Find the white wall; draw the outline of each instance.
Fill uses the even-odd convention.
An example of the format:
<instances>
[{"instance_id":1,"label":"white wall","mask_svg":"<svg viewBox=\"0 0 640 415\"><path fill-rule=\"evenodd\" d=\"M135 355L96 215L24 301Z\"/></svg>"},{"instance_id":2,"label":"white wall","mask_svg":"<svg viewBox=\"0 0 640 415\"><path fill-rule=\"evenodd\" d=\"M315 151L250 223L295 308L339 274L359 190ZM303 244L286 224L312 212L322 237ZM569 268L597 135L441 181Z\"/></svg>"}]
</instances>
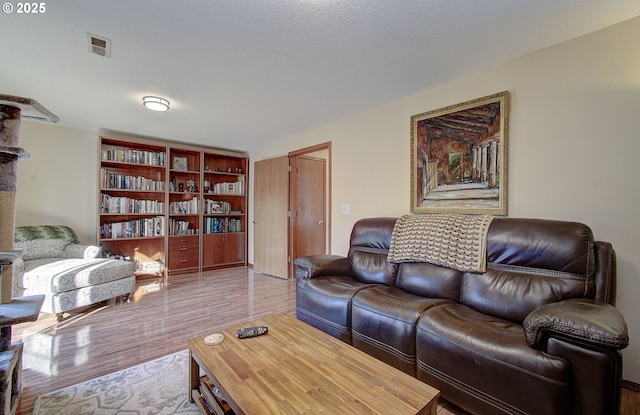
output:
<instances>
[{"instance_id":1,"label":"white wall","mask_svg":"<svg viewBox=\"0 0 640 415\"><path fill-rule=\"evenodd\" d=\"M19 146L24 148L32 155L29 160L19 161L16 202L16 226L40 224L60 224L72 227L77 233L82 243L97 243L97 191L98 133L85 131L36 122L22 121L21 123Z\"/></svg>"},{"instance_id":2,"label":"white wall","mask_svg":"<svg viewBox=\"0 0 640 415\"><path fill-rule=\"evenodd\" d=\"M511 91L508 174L509 216L582 221L592 227L596 238L612 242L618 254L618 285L617 306L626 315L632 344L624 352L624 378L640 384L640 321L635 304L640 295L640 222L636 213L640 211L640 49L640 17L574 40L525 56L329 125L291 137L251 152L252 161L285 154L289 151L332 140L332 253L346 254L351 226L359 218L371 216L394 216L409 213L410 199L410 116L506 90ZM340 204L351 204L351 215L340 214Z\"/></svg>"}]
</instances>

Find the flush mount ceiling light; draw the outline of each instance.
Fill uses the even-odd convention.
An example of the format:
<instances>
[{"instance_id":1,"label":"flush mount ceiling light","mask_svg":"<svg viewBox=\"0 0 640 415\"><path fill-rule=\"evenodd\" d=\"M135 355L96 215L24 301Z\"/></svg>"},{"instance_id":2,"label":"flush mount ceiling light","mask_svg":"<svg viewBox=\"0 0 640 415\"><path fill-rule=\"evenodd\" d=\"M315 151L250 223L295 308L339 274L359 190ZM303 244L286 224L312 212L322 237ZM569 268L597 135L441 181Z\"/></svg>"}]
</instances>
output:
<instances>
[{"instance_id":1,"label":"flush mount ceiling light","mask_svg":"<svg viewBox=\"0 0 640 415\"><path fill-rule=\"evenodd\" d=\"M143 104L146 108L150 110L163 112L169 110L169 101L163 98L154 96L143 96Z\"/></svg>"}]
</instances>

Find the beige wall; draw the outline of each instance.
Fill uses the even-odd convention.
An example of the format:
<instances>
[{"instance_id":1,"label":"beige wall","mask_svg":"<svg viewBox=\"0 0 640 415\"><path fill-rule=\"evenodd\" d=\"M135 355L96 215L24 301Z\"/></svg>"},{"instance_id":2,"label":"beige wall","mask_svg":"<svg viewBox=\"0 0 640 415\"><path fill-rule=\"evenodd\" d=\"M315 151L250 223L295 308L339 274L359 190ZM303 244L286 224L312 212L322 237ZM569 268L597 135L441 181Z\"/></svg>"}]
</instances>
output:
<instances>
[{"instance_id":1,"label":"beige wall","mask_svg":"<svg viewBox=\"0 0 640 415\"><path fill-rule=\"evenodd\" d=\"M70 226L75 229L82 243L96 243L97 239L97 187L98 133L91 132L36 122L22 121L19 145L27 150L32 155L29 160L19 162L16 203L16 226L39 224L61 224Z\"/></svg>"},{"instance_id":2,"label":"beige wall","mask_svg":"<svg viewBox=\"0 0 640 415\"><path fill-rule=\"evenodd\" d=\"M635 304L640 295L640 222L636 214L640 209L640 164L637 160L640 148L640 18L632 20L554 47L540 51L308 132L288 138L250 153L252 160L284 155L293 150L332 140L332 215L331 245L333 254L346 254L350 229L358 218L373 216L398 216L409 212L409 119L411 115L506 90L511 92L511 106L509 154L509 216L580 220L591 226L597 238L612 242L618 253L618 306L626 316L632 340L631 346L624 352L625 379L640 383L640 323ZM20 145L32 153L32 159L19 162L16 224L65 223L75 228L84 242L95 242L97 198L97 133L23 121ZM340 215L340 204L351 204L351 215ZM250 238L249 261L253 254Z\"/></svg>"},{"instance_id":3,"label":"beige wall","mask_svg":"<svg viewBox=\"0 0 640 415\"><path fill-rule=\"evenodd\" d=\"M618 306L626 316L632 341L624 353L624 378L640 384L640 321L635 303L640 296L640 222L636 213L640 210L640 72L640 19L636 18L606 29L514 60L314 130L302 133L250 153L253 160L282 155L291 150L332 140L333 176L331 247L334 254L346 254L351 226L359 218L370 216L393 216L409 213L410 171L409 120L412 115L506 90L511 92L508 178L509 216L546 218L581 221L592 227L596 238L612 242L618 254ZM340 204L351 204L351 215L340 215Z\"/></svg>"}]
</instances>

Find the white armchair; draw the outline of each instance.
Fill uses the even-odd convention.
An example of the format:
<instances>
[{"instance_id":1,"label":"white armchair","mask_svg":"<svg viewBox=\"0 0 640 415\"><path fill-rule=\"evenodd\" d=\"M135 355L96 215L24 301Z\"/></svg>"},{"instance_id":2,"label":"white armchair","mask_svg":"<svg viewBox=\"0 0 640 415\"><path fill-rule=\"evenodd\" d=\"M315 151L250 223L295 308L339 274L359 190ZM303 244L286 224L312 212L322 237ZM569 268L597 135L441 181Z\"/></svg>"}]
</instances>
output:
<instances>
[{"instance_id":1,"label":"white armchair","mask_svg":"<svg viewBox=\"0 0 640 415\"><path fill-rule=\"evenodd\" d=\"M57 225L17 226L14 238L14 248L22 250L22 255L13 265L13 297L45 294L45 300L41 311L53 314L60 320L64 312L120 296L128 298L135 288L134 263L126 261L99 258L100 248L96 246L79 244L76 233L69 227Z\"/></svg>"}]
</instances>

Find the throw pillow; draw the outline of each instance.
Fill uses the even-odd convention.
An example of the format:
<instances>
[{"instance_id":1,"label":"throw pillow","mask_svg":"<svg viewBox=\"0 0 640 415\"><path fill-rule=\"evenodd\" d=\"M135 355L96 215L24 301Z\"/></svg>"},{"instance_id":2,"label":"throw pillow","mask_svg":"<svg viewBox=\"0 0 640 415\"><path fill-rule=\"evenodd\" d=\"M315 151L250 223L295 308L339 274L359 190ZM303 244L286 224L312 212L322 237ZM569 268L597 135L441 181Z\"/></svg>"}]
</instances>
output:
<instances>
[{"instance_id":1,"label":"throw pillow","mask_svg":"<svg viewBox=\"0 0 640 415\"><path fill-rule=\"evenodd\" d=\"M100 247L92 245L76 244L70 243L64 248L65 252L65 256L68 258L81 258L85 259L94 258L98 257L101 251Z\"/></svg>"},{"instance_id":2,"label":"throw pillow","mask_svg":"<svg viewBox=\"0 0 640 415\"><path fill-rule=\"evenodd\" d=\"M28 241L16 242L14 244L16 249L22 250L22 258L25 260L29 260L45 258L62 258L66 257L64 249L69 242L61 239L36 239Z\"/></svg>"}]
</instances>

